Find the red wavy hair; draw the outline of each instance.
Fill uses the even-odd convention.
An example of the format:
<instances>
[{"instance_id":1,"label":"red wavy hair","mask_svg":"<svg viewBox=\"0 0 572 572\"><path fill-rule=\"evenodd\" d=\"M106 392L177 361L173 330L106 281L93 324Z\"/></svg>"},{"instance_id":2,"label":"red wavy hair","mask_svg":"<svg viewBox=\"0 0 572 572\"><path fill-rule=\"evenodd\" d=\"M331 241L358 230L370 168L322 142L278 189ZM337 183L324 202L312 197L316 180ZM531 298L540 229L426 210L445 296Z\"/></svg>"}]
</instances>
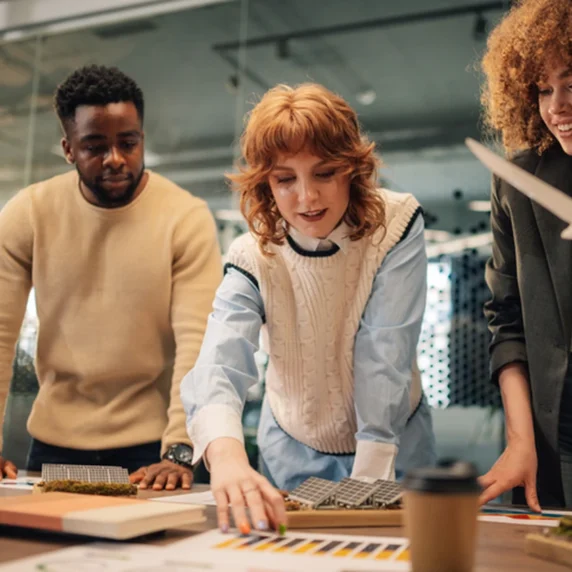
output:
<instances>
[{"instance_id":1,"label":"red wavy hair","mask_svg":"<svg viewBox=\"0 0 572 572\"><path fill-rule=\"evenodd\" d=\"M350 239L355 240L371 235L385 223L385 204L376 188L378 161L374 153L375 144L362 135L356 113L344 99L320 85L307 83L294 87L281 84L269 90L249 114L241 140L242 161L238 166L238 173L226 175L240 195L240 209L251 231L258 239L262 251L267 252L267 243L282 244L287 233L287 228L274 200L268 181L268 177L276 162L278 156L282 154L293 155L306 149L350 176L350 200L344 219L351 229Z\"/></svg>"}]
</instances>

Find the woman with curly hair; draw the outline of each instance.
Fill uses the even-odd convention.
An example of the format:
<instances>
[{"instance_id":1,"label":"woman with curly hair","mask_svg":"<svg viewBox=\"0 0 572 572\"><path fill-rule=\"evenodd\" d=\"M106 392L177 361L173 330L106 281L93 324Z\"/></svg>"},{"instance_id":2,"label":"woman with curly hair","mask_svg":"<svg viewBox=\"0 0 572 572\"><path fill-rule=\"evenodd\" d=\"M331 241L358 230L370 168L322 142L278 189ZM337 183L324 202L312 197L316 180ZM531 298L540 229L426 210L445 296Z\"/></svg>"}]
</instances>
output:
<instances>
[{"instance_id":1,"label":"woman with curly hair","mask_svg":"<svg viewBox=\"0 0 572 572\"><path fill-rule=\"evenodd\" d=\"M505 411L507 434L507 447L490 471L480 479L484 489L482 501L486 502L514 487L514 500L539 511L541 505L572 506L572 362L570 358L572 331L572 244L559 238L564 226L560 220L497 177L493 178L491 224L494 238L492 257L487 265L486 276L493 297L484 307L492 334L491 353L491 376L500 386ZM505 149L515 163L566 193L572 196L572 2L568 0L525 0L513 7L490 36L482 64L486 79L483 98L488 124L501 134Z\"/></svg>"},{"instance_id":2,"label":"woman with curly hair","mask_svg":"<svg viewBox=\"0 0 572 572\"><path fill-rule=\"evenodd\" d=\"M345 477L393 479L407 468L434 463L434 441L430 411L423 395L415 355L426 299L426 260L423 220L419 204L413 196L376 188L375 145L362 136L356 114L342 98L314 83L293 88L281 85L268 91L252 111L242 138L243 163L238 174L229 176L240 194L240 207L251 231L235 240L229 249L223 282L218 291L198 362L182 383L182 398L187 414L187 427L195 448L195 462L203 456L209 468L221 530L228 530L228 506L231 504L236 526L249 531L245 508L250 507L251 520L259 530L285 523L284 503L275 487L291 490L312 475L336 481ZM248 388L259 379L254 355L262 332L263 345L269 356L265 394L258 435L262 476L249 466L243 443L241 417Z\"/></svg>"}]
</instances>

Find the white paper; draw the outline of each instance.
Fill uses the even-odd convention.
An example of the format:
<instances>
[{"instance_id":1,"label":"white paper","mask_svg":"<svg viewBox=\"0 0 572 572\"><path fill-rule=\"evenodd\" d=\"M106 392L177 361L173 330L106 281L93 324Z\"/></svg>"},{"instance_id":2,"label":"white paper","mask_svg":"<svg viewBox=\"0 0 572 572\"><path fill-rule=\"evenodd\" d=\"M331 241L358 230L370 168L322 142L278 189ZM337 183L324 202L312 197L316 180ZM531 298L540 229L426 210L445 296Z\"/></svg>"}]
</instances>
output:
<instances>
[{"instance_id":1,"label":"white paper","mask_svg":"<svg viewBox=\"0 0 572 572\"><path fill-rule=\"evenodd\" d=\"M489 522L507 524L516 525L550 527L557 527L559 523L559 519L550 518L524 519L515 517L518 515L494 515L479 515L478 520L482 522Z\"/></svg>"},{"instance_id":2,"label":"white paper","mask_svg":"<svg viewBox=\"0 0 572 572\"><path fill-rule=\"evenodd\" d=\"M39 477L19 477L15 479L11 479L5 478L0 480L0 488L6 488L20 490L32 490L34 485L43 480Z\"/></svg>"},{"instance_id":3,"label":"white paper","mask_svg":"<svg viewBox=\"0 0 572 572\"><path fill-rule=\"evenodd\" d=\"M549 510L545 510L540 513L535 513L525 508L522 509L509 507L497 506L493 504L489 504L484 507L484 511L479 515L478 520L484 522L489 522L516 525L550 527L554 527L558 526L560 519L565 516L572 516L572 511Z\"/></svg>"},{"instance_id":4,"label":"white paper","mask_svg":"<svg viewBox=\"0 0 572 572\"><path fill-rule=\"evenodd\" d=\"M36 572L40 570L44 572L133 572L146 569L142 566L147 566L164 553L162 548L132 544L97 543L74 547L14 561L0 566L0 572Z\"/></svg>"},{"instance_id":5,"label":"white paper","mask_svg":"<svg viewBox=\"0 0 572 572\"><path fill-rule=\"evenodd\" d=\"M212 506L216 506L216 502L211 491L206 491L204 492L192 493L169 496L163 496L151 498L150 500L161 502L202 505Z\"/></svg>"},{"instance_id":6,"label":"white paper","mask_svg":"<svg viewBox=\"0 0 572 572\"><path fill-rule=\"evenodd\" d=\"M158 547L136 544L98 543L70 548L16 561L0 566L1 572L63 572L157 572L165 569L171 572L240 572L262 572L261 570L248 565L236 565L230 560L224 560L218 564L212 563L208 559L198 558L191 554L182 555L181 559L173 556L168 546ZM278 567L264 568L264 572L298 572L297 570Z\"/></svg>"}]
</instances>

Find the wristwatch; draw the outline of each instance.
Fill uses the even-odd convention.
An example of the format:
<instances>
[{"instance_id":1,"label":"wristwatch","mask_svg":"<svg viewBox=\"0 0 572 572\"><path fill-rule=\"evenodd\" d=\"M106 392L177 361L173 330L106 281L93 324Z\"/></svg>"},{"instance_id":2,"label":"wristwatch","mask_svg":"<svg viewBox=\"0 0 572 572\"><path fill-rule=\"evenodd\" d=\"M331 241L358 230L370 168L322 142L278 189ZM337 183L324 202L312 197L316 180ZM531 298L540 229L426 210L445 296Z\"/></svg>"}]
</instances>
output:
<instances>
[{"instance_id":1,"label":"wristwatch","mask_svg":"<svg viewBox=\"0 0 572 572\"><path fill-rule=\"evenodd\" d=\"M169 447L164 454L162 458L185 467L192 470L193 448L189 445L180 443L178 444L174 444Z\"/></svg>"}]
</instances>

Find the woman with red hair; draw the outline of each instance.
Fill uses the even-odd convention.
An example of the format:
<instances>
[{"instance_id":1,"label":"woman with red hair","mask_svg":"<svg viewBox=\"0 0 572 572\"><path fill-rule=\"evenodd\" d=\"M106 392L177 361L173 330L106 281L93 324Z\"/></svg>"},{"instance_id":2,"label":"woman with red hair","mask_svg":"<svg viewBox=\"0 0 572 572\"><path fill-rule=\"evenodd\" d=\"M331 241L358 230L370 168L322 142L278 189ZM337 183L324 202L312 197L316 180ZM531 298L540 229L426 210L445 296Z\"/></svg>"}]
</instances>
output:
<instances>
[{"instance_id":1,"label":"woman with red hair","mask_svg":"<svg viewBox=\"0 0 572 572\"><path fill-rule=\"evenodd\" d=\"M235 240L228 252L225 277L219 289L198 361L182 383L182 398L187 414L187 427L195 448L195 463L203 455L209 468L221 529L228 529L228 508L231 504L236 526L249 531L245 508L249 506L251 521L262 530L285 522L284 504L276 487L291 490L312 475L336 481L346 477L369 479L393 479L410 468L434 463L434 440L429 407L423 395L415 355L425 305L427 265L421 209L414 196L377 189L375 145L361 134L356 113L342 98L319 85L307 84L294 88L281 85L267 92L251 113L242 140L243 165L231 179L240 194L240 207L251 231ZM249 466L243 443L241 417L248 388L259 379L254 357L260 334L269 357L265 395L258 435L262 476Z\"/></svg>"}]
</instances>

